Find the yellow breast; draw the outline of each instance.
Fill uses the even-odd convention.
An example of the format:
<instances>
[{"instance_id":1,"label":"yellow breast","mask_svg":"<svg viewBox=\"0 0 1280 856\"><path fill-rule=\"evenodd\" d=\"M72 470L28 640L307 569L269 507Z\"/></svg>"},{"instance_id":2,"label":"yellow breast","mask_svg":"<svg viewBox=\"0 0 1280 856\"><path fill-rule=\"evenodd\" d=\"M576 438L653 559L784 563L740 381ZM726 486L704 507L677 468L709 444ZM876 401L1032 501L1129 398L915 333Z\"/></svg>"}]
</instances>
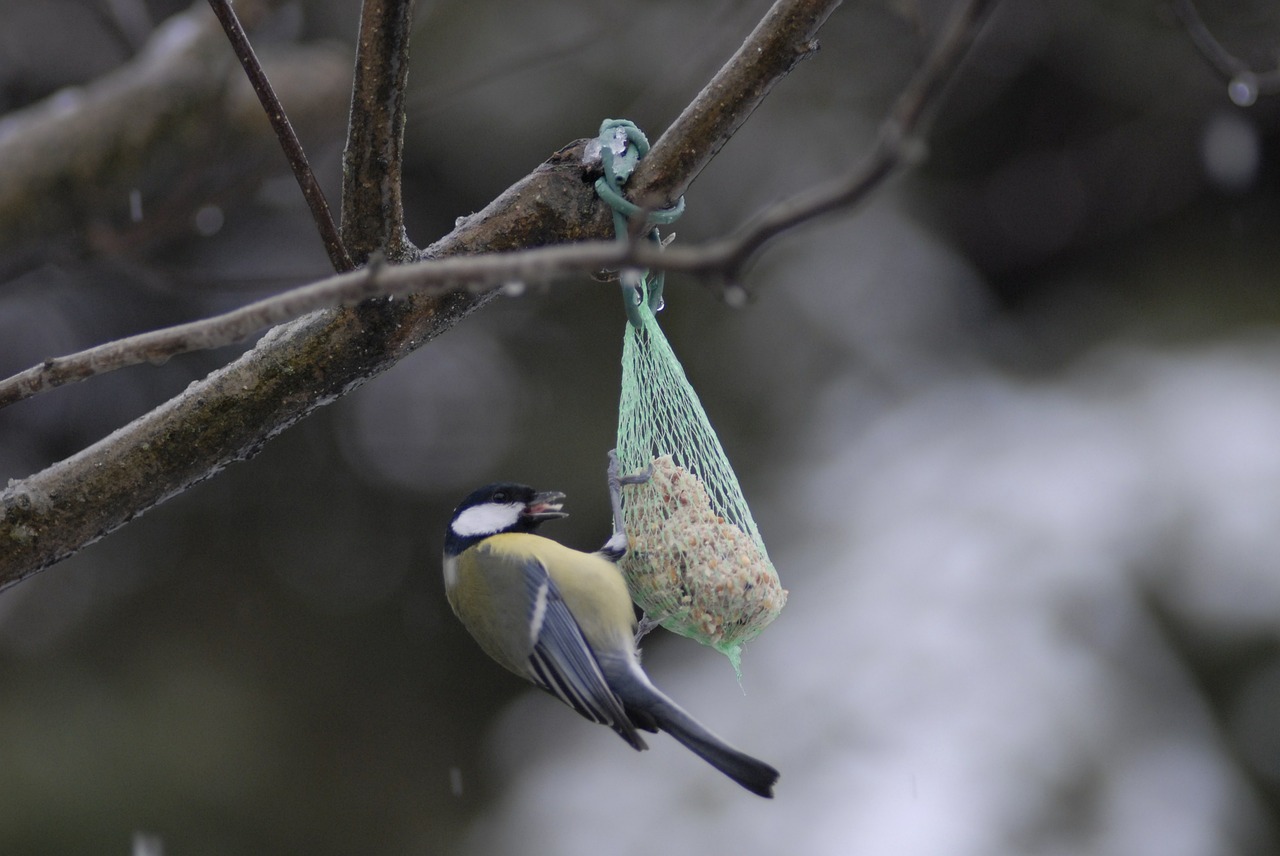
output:
<instances>
[{"instance_id":1,"label":"yellow breast","mask_svg":"<svg viewBox=\"0 0 1280 856\"><path fill-rule=\"evenodd\" d=\"M518 672L532 649L532 640L516 638L515 627L527 627L532 605L526 576L533 561L545 568L590 645L598 651L633 650L634 609L622 575L612 563L599 556L574 550L542 536L509 532L489 537L462 553L454 563L445 561L446 590L455 612L491 656ZM500 623L505 630L499 632L489 624Z\"/></svg>"}]
</instances>

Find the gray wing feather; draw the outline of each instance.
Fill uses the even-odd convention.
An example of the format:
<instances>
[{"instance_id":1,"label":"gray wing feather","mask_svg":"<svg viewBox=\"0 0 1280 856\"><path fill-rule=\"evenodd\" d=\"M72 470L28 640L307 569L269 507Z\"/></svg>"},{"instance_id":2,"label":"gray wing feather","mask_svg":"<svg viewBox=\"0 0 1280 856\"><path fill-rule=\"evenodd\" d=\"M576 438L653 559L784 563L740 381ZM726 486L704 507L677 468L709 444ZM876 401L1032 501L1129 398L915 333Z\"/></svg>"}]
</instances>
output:
<instances>
[{"instance_id":1,"label":"gray wing feather","mask_svg":"<svg viewBox=\"0 0 1280 856\"><path fill-rule=\"evenodd\" d=\"M610 687L593 652L555 584L540 561L532 560L525 564L524 575L531 606L530 622L533 646L528 662L534 683L557 697L587 719L610 727L637 749L646 748L622 702Z\"/></svg>"}]
</instances>

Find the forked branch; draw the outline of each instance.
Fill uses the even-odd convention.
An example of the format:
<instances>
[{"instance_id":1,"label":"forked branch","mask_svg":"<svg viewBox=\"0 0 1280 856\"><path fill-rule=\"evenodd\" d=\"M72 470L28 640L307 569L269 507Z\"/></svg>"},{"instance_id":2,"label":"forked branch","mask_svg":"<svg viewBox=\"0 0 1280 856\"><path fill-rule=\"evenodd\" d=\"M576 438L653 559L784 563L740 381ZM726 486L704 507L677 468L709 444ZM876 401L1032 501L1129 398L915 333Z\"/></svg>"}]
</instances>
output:
<instances>
[{"instance_id":1,"label":"forked branch","mask_svg":"<svg viewBox=\"0 0 1280 856\"><path fill-rule=\"evenodd\" d=\"M610 241L613 222L585 179L581 143L566 148L424 252L422 264L392 265L333 278L209 321L147 335L114 352L43 363L24 381L30 389L47 388L60 371L69 379L97 360L104 365L158 357L219 336L243 337L245 329L323 305L331 307L275 329L244 356L147 414L72 457L11 486L0 495L0 586L8 585L64 557L231 462L252 456L269 437L387 368L494 295L493 286L510 281L546 281L574 273L624 265L658 266L732 281L766 241L821 214L857 203L909 159L918 122L955 67L988 0L964 0L928 63L897 104L872 155L846 178L766 211L733 236L701 247L671 248L660 256L645 246L625 247ZM695 120L675 123L653 148L649 177L637 171L635 189L658 200L678 195L747 117L765 92L811 49L812 32L836 4L835 0L778 0L767 21L809 21L784 36L758 27L737 57L760 40L776 40L780 57L792 59L753 66L761 77L748 82L740 64L728 63L699 97ZM398 218L398 173L388 169L379 188L362 179L344 190L343 238L357 260L372 246L394 249L403 231ZM397 152L396 103L391 99L381 140ZM378 214L354 209L349 194L376 195ZM365 0L393 18L408 0ZM369 230L349 224L347 211L370 218ZM370 295L407 294L402 300L367 300ZM21 383L4 381L5 396ZM713 109L717 91L724 108Z\"/></svg>"}]
</instances>

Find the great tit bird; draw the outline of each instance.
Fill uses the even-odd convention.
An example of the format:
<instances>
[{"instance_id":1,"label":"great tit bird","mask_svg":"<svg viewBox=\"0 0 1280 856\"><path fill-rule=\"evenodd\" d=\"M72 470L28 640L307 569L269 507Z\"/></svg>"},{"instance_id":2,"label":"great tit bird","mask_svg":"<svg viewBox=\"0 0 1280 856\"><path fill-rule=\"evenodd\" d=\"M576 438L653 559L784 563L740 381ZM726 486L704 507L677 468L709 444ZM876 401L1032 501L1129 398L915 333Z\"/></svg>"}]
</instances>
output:
<instances>
[{"instance_id":1,"label":"great tit bird","mask_svg":"<svg viewBox=\"0 0 1280 856\"><path fill-rule=\"evenodd\" d=\"M778 770L725 744L654 686L641 668L635 640L636 616L624 579L612 561L625 551L625 536L619 530L600 553L583 553L533 533L542 522L567 516L562 509L563 493L539 492L522 484L498 483L477 489L456 508L447 529L443 564L446 595L455 613L483 650L504 667L560 699L589 720L609 726L636 750L648 749L638 731L664 731L746 789L767 798L779 776ZM615 521L621 515L615 493Z\"/></svg>"}]
</instances>

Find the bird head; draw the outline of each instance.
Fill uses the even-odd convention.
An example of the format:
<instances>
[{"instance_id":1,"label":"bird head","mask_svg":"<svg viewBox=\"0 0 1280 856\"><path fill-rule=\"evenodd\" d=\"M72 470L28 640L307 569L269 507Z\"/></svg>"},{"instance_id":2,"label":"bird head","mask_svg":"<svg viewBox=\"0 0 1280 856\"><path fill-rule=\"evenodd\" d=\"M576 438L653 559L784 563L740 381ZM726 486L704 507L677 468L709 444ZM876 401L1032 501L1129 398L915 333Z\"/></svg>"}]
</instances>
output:
<instances>
[{"instance_id":1,"label":"bird head","mask_svg":"<svg viewBox=\"0 0 1280 856\"><path fill-rule=\"evenodd\" d=\"M479 488L463 500L455 510L449 522L446 540L446 552L456 555L478 541L496 534L514 532L532 532L544 521L566 517L567 513L561 510L564 494L556 491L539 492L526 485L514 483L495 483Z\"/></svg>"}]
</instances>

